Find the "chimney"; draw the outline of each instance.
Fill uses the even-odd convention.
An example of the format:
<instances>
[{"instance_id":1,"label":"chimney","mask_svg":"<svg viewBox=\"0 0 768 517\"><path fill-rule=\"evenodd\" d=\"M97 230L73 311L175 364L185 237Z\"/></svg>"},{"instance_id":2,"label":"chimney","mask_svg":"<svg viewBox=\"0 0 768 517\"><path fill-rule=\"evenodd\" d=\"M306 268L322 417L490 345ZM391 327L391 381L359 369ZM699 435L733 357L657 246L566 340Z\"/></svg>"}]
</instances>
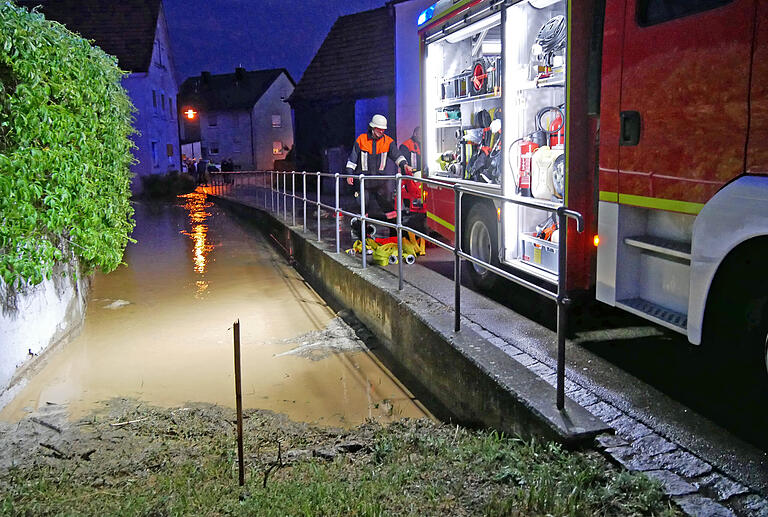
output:
<instances>
[{"instance_id":1,"label":"chimney","mask_svg":"<svg viewBox=\"0 0 768 517\"><path fill-rule=\"evenodd\" d=\"M211 73L208 71L204 71L202 72L201 73L202 82L205 86L206 85L210 83Z\"/></svg>"},{"instance_id":2,"label":"chimney","mask_svg":"<svg viewBox=\"0 0 768 517\"><path fill-rule=\"evenodd\" d=\"M245 79L246 69L242 67L236 67L235 69L236 81L241 81Z\"/></svg>"}]
</instances>

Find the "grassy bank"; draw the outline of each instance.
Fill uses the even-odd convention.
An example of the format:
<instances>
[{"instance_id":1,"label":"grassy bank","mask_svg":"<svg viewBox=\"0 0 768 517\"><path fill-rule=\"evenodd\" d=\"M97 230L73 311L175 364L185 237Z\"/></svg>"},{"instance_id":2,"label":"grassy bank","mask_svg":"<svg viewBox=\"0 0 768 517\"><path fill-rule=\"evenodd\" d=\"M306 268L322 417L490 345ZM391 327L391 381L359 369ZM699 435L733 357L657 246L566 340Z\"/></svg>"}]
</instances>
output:
<instances>
[{"instance_id":1,"label":"grassy bank","mask_svg":"<svg viewBox=\"0 0 768 517\"><path fill-rule=\"evenodd\" d=\"M145 407L124 402L113 402L105 412L73 424L51 414L1 429L0 446L14 456L15 468L4 465L0 479L0 513L8 515L84 514L89 515L605 515L673 515L677 512L655 484L646 478L618 470L596 453L570 453L551 443L530 442L424 421L405 421L384 428L372 422L351 430L313 428L267 412L249 412L245 421L246 451L246 487L238 487L232 410L204 405L170 410Z\"/></svg>"}]
</instances>

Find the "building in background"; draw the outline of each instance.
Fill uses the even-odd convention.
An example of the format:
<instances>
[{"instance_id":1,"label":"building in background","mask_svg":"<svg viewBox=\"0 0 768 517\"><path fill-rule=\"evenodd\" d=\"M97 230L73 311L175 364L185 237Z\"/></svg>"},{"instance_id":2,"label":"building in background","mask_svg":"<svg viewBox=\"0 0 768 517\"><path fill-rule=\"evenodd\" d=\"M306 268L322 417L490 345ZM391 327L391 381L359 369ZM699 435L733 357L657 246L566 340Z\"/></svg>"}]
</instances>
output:
<instances>
[{"instance_id":1,"label":"building in background","mask_svg":"<svg viewBox=\"0 0 768 517\"><path fill-rule=\"evenodd\" d=\"M348 150L358 134L365 131L373 114L380 113L388 118L390 129L387 133L394 137L395 120L394 91L395 66L394 61L394 8L390 5L338 18L288 100L294 110L297 166L301 169L342 172ZM340 163L341 171L332 169Z\"/></svg>"},{"instance_id":2,"label":"building in background","mask_svg":"<svg viewBox=\"0 0 768 517\"><path fill-rule=\"evenodd\" d=\"M136 160L131 169L134 174L132 189L135 194L141 191L141 177L151 174L159 174L181 169L176 99L178 88L168 30L161 0L23 0L16 3L30 9L35 8L47 18L61 23L71 30L94 42L107 53L116 56L120 68L130 73L121 81L136 108L134 127L138 131L132 137L137 147L133 150Z\"/></svg>"},{"instance_id":3,"label":"building in background","mask_svg":"<svg viewBox=\"0 0 768 517\"><path fill-rule=\"evenodd\" d=\"M235 73L214 75L204 71L200 76L185 79L180 89L179 100L181 138L186 148L193 149L195 142L199 142L201 157L219 165L226 160L231 161L235 170L273 170L275 160L284 160L293 143L293 124L290 106L285 102L294 90L295 84L286 69L247 71L243 68L236 68Z\"/></svg>"}]
</instances>

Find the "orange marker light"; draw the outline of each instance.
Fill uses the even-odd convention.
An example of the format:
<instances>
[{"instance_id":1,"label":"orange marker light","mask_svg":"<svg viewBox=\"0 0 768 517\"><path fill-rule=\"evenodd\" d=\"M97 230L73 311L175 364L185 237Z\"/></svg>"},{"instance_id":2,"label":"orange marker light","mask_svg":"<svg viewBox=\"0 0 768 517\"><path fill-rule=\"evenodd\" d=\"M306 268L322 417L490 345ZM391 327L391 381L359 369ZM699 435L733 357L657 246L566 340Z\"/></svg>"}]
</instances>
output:
<instances>
[{"instance_id":1,"label":"orange marker light","mask_svg":"<svg viewBox=\"0 0 768 517\"><path fill-rule=\"evenodd\" d=\"M497 220L500 221L501 215L501 207L498 207L497 210Z\"/></svg>"},{"instance_id":2,"label":"orange marker light","mask_svg":"<svg viewBox=\"0 0 768 517\"><path fill-rule=\"evenodd\" d=\"M593 243L596 248L599 245L600 239L598 235L594 235L593 239Z\"/></svg>"}]
</instances>

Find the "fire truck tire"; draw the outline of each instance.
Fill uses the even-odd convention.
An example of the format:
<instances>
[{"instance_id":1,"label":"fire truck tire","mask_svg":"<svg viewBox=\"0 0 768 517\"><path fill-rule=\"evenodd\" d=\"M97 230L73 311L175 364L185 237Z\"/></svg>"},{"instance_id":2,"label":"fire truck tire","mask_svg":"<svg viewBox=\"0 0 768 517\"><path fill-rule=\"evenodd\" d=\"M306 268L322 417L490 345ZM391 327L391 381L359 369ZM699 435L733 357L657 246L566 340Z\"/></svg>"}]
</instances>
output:
<instances>
[{"instance_id":1,"label":"fire truck tire","mask_svg":"<svg viewBox=\"0 0 768 517\"><path fill-rule=\"evenodd\" d=\"M462 230L462 248L465 253L497 267L499 266L498 251L498 235L496 219L491 207L481 203L475 203L470 209ZM465 270L473 286L480 290L486 291L492 289L500 280L499 276L478 265L465 260L466 264Z\"/></svg>"},{"instance_id":2,"label":"fire truck tire","mask_svg":"<svg viewBox=\"0 0 768 517\"><path fill-rule=\"evenodd\" d=\"M739 255L727 258L712 285L709 295L714 298L708 303L705 321L704 345L709 353L713 368L727 374L728 378L741 386L735 390L743 395L768 395L768 277L762 269L762 261L768 248L764 243L744 248Z\"/></svg>"}]
</instances>

